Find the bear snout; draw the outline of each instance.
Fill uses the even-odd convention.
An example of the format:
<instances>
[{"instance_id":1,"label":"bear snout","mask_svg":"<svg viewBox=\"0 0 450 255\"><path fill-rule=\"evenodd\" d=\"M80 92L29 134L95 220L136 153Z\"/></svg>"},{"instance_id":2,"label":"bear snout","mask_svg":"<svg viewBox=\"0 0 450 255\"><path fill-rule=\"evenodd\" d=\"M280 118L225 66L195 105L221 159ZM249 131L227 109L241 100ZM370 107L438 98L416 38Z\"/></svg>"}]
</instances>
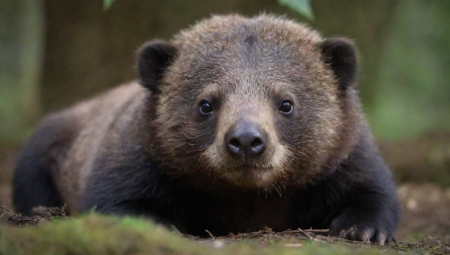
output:
<instances>
[{"instance_id":1,"label":"bear snout","mask_svg":"<svg viewBox=\"0 0 450 255\"><path fill-rule=\"evenodd\" d=\"M243 121L232 126L225 136L225 146L228 152L232 157L246 161L257 158L261 156L265 150L267 142L267 135L263 132L258 124L253 122Z\"/></svg>"}]
</instances>

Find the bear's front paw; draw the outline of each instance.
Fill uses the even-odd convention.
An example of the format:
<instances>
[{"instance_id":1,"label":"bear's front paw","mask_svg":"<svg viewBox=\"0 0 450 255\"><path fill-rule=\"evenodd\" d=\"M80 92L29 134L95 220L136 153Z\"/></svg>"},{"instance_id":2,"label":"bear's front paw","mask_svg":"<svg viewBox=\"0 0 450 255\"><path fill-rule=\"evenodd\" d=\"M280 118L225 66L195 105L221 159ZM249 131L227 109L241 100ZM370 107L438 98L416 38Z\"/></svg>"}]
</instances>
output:
<instances>
[{"instance_id":1,"label":"bear's front paw","mask_svg":"<svg viewBox=\"0 0 450 255\"><path fill-rule=\"evenodd\" d=\"M331 235L351 240L376 243L382 245L389 243L396 242L394 235L391 231L387 230L388 228L382 224L378 225L374 223L367 223L369 222L355 224L353 221L353 223L344 217L341 216L337 218L331 223L330 227L330 231Z\"/></svg>"}]
</instances>

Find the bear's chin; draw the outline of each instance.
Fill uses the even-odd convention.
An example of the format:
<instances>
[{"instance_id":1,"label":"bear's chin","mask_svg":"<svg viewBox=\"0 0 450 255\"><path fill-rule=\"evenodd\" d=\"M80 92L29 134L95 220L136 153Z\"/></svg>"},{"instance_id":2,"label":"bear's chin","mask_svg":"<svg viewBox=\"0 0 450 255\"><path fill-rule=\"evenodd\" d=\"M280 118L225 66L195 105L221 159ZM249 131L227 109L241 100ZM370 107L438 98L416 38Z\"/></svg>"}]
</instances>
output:
<instances>
[{"instance_id":1,"label":"bear's chin","mask_svg":"<svg viewBox=\"0 0 450 255\"><path fill-rule=\"evenodd\" d=\"M268 189L280 181L280 177L283 170L271 167L260 167L253 165L243 165L237 168L224 170L222 176L225 181L234 186L248 188L261 188Z\"/></svg>"}]
</instances>

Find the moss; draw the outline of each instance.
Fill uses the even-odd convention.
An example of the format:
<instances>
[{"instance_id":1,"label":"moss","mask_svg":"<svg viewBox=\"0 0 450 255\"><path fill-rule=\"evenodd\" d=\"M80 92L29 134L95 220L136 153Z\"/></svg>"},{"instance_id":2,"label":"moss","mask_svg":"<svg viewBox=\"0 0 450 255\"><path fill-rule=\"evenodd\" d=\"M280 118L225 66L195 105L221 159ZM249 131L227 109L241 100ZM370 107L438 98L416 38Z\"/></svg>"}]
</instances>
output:
<instances>
[{"instance_id":1,"label":"moss","mask_svg":"<svg viewBox=\"0 0 450 255\"><path fill-rule=\"evenodd\" d=\"M297 243L301 241L294 239L288 239L281 242L271 242L264 244L255 240L250 240L235 242L206 240L196 241L183 237L162 227L154 225L149 220L128 217L119 218L90 214L77 219L58 220L46 223L38 227L15 227L0 225L0 254L49 254L66 254L70 255L81 254L85 255L94 254L99 255L108 254L210 254L281 254L379 254L383 250L372 247L360 247L337 244L326 244L317 242L303 241L300 247L286 247L285 243ZM387 254L395 252L387 247Z\"/></svg>"}]
</instances>

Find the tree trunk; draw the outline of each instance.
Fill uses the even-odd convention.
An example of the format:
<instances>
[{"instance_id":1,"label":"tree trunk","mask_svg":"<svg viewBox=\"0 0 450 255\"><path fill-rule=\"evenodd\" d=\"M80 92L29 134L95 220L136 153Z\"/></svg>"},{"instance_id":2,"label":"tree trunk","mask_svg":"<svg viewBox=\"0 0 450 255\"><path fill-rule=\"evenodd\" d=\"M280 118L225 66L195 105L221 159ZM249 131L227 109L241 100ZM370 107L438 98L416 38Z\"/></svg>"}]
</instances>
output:
<instances>
[{"instance_id":1,"label":"tree trunk","mask_svg":"<svg viewBox=\"0 0 450 255\"><path fill-rule=\"evenodd\" d=\"M39 112L39 94L40 76L42 64L43 42L44 38L43 13L43 5L41 0L2 0L0 10L0 120L0 146L16 145L21 142L28 133Z\"/></svg>"}]
</instances>

